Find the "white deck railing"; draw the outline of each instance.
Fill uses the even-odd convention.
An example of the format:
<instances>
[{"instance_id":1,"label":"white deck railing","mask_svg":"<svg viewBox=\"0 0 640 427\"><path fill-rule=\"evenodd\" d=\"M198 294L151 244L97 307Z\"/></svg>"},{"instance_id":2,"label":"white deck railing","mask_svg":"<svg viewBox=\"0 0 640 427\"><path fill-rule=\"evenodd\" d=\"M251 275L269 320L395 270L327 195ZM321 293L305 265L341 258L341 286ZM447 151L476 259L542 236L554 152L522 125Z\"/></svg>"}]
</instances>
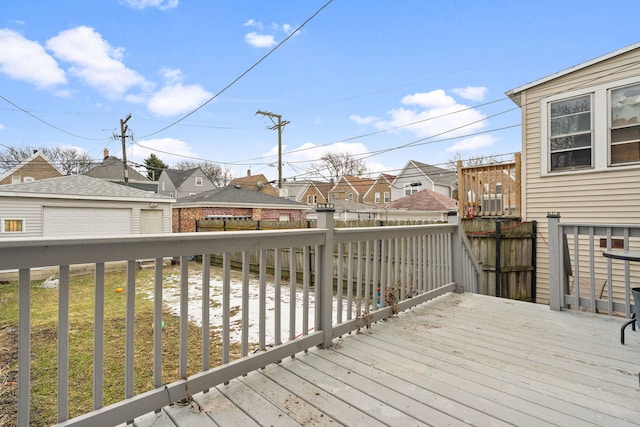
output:
<instances>
[{"instance_id":1,"label":"white deck railing","mask_svg":"<svg viewBox=\"0 0 640 427\"><path fill-rule=\"evenodd\" d=\"M549 267L550 309L558 310L567 308L630 318L632 313L632 299L630 295L631 288L640 286L638 283L632 283L631 277L640 277L640 264L605 258L602 253L613 249L628 250L640 250L640 225L590 224L560 223L560 214L550 212L548 216L549 244Z\"/></svg>"},{"instance_id":2,"label":"white deck railing","mask_svg":"<svg viewBox=\"0 0 640 427\"><path fill-rule=\"evenodd\" d=\"M223 232L61 239L0 239L0 270L15 269L19 272L18 426L30 425L31 329L31 308L32 272L44 266L58 266L58 307L57 418L60 425L87 425L118 424L173 403L315 346L328 347L333 339L391 316L395 306L401 311L449 291L477 291L480 278L480 267L471 255L466 237L458 224L334 229L331 211L319 213L318 229ZM155 263L153 292L154 324L161 324L163 309L163 259L180 258L178 380L168 384L162 382L162 328L153 328L153 353L144 356L153 359L153 389L134 395L134 344L137 261L153 259ZM93 411L70 419L69 391L75 386L69 382L70 302L69 286L72 268L79 264L91 264L94 271L94 300ZM105 378L105 266L111 261L126 261L127 273L123 296L126 300L126 318L124 328L125 360L122 401L104 407L103 385ZM242 253L242 317L240 338L233 342L228 314L222 316L221 325L213 325L210 304L202 304L202 359L199 373L187 376L189 300L195 297L207 302L212 299L210 258L213 254L222 256L222 291L219 302L223 313L230 313L231 254ZM259 283L259 343L249 342L249 253L260 252ZM202 255L201 280L198 295L189 280L188 259L194 255ZM210 332L213 327L220 331L222 351L221 363L213 367L210 360ZM267 308L275 312L273 338L265 335ZM281 293L284 289L289 293L288 323L282 324L283 310ZM282 254L289 255L288 283L281 283ZM268 280L265 258L274 260L274 279ZM302 274L296 273L296 252L303 254ZM269 290L275 293L275 305L268 308L265 296ZM240 347L241 356L232 360L231 344ZM296 311L296 301L302 301L302 312ZM262 351L250 352L249 347L254 344Z\"/></svg>"}]
</instances>

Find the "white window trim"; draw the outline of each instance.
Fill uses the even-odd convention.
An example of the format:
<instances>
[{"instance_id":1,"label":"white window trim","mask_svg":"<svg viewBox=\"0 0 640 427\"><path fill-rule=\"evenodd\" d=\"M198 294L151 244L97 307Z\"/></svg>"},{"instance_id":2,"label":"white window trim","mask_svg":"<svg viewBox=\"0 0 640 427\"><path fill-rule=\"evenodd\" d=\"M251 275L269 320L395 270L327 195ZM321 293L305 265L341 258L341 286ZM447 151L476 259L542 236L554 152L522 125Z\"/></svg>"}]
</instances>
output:
<instances>
[{"instance_id":1,"label":"white window trim","mask_svg":"<svg viewBox=\"0 0 640 427\"><path fill-rule=\"evenodd\" d=\"M609 90L620 87L640 83L640 77L633 77L625 79L609 82L599 85L569 92L565 92L541 99L540 104L540 166L541 176L554 176L600 172L612 169L635 169L640 168L640 164L610 165L609 152L609 127L611 111L609 97ZM549 126L549 103L588 94L592 95L592 166L588 168L580 168L573 170L550 171Z\"/></svg>"},{"instance_id":2,"label":"white window trim","mask_svg":"<svg viewBox=\"0 0 640 427\"><path fill-rule=\"evenodd\" d=\"M204 181L203 178L203 177L198 176L196 177L195 178L195 186L203 186Z\"/></svg>"},{"instance_id":3,"label":"white window trim","mask_svg":"<svg viewBox=\"0 0 640 427\"><path fill-rule=\"evenodd\" d=\"M23 218L17 218L9 217L7 218L1 218L0 221L0 232L3 233L15 235L25 233L26 231L26 220ZM5 228L5 221L21 221L22 223L22 231L17 232L11 231L6 231Z\"/></svg>"}]
</instances>

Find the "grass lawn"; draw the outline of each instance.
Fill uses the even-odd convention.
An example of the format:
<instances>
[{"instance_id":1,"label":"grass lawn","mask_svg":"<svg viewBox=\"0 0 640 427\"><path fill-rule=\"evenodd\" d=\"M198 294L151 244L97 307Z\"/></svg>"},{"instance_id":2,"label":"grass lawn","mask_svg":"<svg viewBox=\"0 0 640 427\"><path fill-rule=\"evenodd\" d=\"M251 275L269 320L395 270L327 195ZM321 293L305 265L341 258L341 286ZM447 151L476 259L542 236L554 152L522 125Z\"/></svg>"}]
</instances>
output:
<instances>
[{"instance_id":1,"label":"grass lawn","mask_svg":"<svg viewBox=\"0 0 640 427\"><path fill-rule=\"evenodd\" d=\"M33 281L31 285L31 337L32 341L31 378L31 426L41 426L55 424L57 407L57 365L58 289L42 288L42 281ZM92 410L94 302L94 275L71 277L70 290L69 413L72 418ZM114 403L124 399L125 315L125 292L117 293L116 288L125 288L126 272L105 273L105 343L104 406ZM0 285L0 425L12 425L16 423L17 409L17 348L18 302L17 281ZM152 389L153 301L149 297L153 284L153 270L137 270L136 275L135 355L135 394ZM163 384L178 380L179 318L166 311L163 317L165 324L163 335ZM201 365L201 328L190 324L188 335L189 345L188 366L189 374L199 372ZM210 359L214 365L220 362L218 339L212 332ZM165 274L179 274L179 266L165 267ZM199 265L192 267L200 269Z\"/></svg>"}]
</instances>

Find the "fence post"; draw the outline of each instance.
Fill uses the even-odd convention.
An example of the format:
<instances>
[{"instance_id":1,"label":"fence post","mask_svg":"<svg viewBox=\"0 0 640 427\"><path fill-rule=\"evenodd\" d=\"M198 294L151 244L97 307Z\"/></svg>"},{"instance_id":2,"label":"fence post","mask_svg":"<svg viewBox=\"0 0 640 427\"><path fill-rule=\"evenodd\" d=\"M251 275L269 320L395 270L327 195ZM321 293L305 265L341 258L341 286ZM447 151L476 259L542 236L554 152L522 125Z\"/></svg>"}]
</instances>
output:
<instances>
[{"instance_id":1,"label":"fence post","mask_svg":"<svg viewBox=\"0 0 640 427\"><path fill-rule=\"evenodd\" d=\"M501 293L501 221L497 219L495 226L495 296L499 298L502 296Z\"/></svg>"},{"instance_id":2,"label":"fence post","mask_svg":"<svg viewBox=\"0 0 640 427\"><path fill-rule=\"evenodd\" d=\"M318 216L317 221L317 225L319 229L326 229L325 240L325 244L318 247L320 260L319 264L320 268L316 273L316 282L320 287L320 296L319 301L316 301L316 308L319 314L319 323L316 328L320 327L324 334L324 340L321 347L326 348L330 346L332 342L332 313L333 309L332 305L333 289L333 264L334 230L335 226L334 221L334 215L335 209L332 203L318 204L316 210Z\"/></svg>"},{"instance_id":3,"label":"fence post","mask_svg":"<svg viewBox=\"0 0 640 427\"><path fill-rule=\"evenodd\" d=\"M561 283L563 260L562 254L560 228L559 223L560 213L547 213L548 222L549 254L549 304L551 310L560 311L562 300L562 288Z\"/></svg>"}]
</instances>

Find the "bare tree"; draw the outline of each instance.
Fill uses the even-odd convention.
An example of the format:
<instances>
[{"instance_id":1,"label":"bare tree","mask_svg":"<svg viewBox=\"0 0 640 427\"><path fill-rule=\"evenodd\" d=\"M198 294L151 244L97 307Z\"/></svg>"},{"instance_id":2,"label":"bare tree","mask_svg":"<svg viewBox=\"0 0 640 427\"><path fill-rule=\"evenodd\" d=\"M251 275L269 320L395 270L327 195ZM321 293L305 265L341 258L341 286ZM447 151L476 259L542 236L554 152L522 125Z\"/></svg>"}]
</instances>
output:
<instances>
[{"instance_id":1,"label":"bare tree","mask_svg":"<svg viewBox=\"0 0 640 427\"><path fill-rule=\"evenodd\" d=\"M49 159L51 163L60 169L62 173L66 175L83 174L87 172L95 166L95 163L86 152L74 148L57 146L41 147L35 147L26 146L18 148L11 147L0 152L0 171L7 171L18 165L37 151L41 153Z\"/></svg>"},{"instance_id":2,"label":"bare tree","mask_svg":"<svg viewBox=\"0 0 640 427\"><path fill-rule=\"evenodd\" d=\"M466 159L462 159L462 155L460 152L456 152L453 158L447 161L447 167L452 170L457 170L457 161L461 159L463 167L467 167L478 166L496 163L500 163L504 161L501 155L496 154L492 154L484 156L473 156Z\"/></svg>"},{"instance_id":3,"label":"bare tree","mask_svg":"<svg viewBox=\"0 0 640 427\"><path fill-rule=\"evenodd\" d=\"M218 187L224 187L234 178L230 169L208 161L197 162L191 161L181 161L175 164L175 168L181 170L188 170L200 167L206 176Z\"/></svg>"},{"instance_id":4,"label":"bare tree","mask_svg":"<svg viewBox=\"0 0 640 427\"><path fill-rule=\"evenodd\" d=\"M355 176L360 176L368 172L368 169L363 159L356 158L348 152L340 153L332 153L326 152L318 162L312 163L309 169L309 172L319 175L327 179L332 179L336 181L341 177L346 175Z\"/></svg>"}]
</instances>

